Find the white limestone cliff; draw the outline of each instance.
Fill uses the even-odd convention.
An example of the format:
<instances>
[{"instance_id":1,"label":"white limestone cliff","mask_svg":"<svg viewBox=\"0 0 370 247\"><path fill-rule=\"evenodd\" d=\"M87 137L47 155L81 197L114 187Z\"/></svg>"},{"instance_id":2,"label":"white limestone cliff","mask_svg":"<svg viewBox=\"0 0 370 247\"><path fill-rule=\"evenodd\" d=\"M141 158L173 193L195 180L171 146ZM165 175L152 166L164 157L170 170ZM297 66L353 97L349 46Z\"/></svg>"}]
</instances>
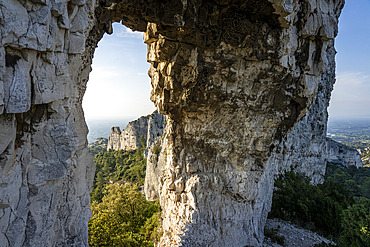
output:
<instances>
[{"instance_id":1,"label":"white limestone cliff","mask_svg":"<svg viewBox=\"0 0 370 247\"><path fill-rule=\"evenodd\" d=\"M104 0L95 1L77 0L1 0L0 5L0 241L0 246L88 246L87 225L91 213L89 208L91 187L94 174L94 164L87 147L87 130L81 105L95 48L105 32L112 33L111 23L120 21L131 29L145 32L144 42L148 45L149 74L153 88L151 98L160 113L166 115L167 123L163 140L154 140L155 151L148 153L147 181L145 186L147 198L159 200L163 210L163 234L159 246L261 246L263 239L263 229L271 203L274 175L292 164L312 177L313 181L321 182L325 166L327 107L335 79L334 44L340 12L345 1L307 0L298 1L262 0L211 1L189 0L184 1Z\"/></svg>"},{"instance_id":2,"label":"white limestone cliff","mask_svg":"<svg viewBox=\"0 0 370 247\"><path fill-rule=\"evenodd\" d=\"M327 148L328 158L328 162L336 164L339 164L346 167L353 166L357 167L361 167L363 166L363 162L362 162L360 153L355 149L349 147L343 144L337 142L329 138L327 138L328 144Z\"/></svg>"},{"instance_id":3,"label":"white limestone cliff","mask_svg":"<svg viewBox=\"0 0 370 247\"><path fill-rule=\"evenodd\" d=\"M161 115L156 111L151 114L152 115L143 116L136 120L129 122L125 130L121 131L119 127L112 127L110 137L109 135L108 141L107 150L111 149L114 150L134 150L138 148L142 147L142 143L140 142L140 138L144 138L145 143L146 147L150 147L153 143L155 139L162 136L165 125L165 116Z\"/></svg>"}]
</instances>

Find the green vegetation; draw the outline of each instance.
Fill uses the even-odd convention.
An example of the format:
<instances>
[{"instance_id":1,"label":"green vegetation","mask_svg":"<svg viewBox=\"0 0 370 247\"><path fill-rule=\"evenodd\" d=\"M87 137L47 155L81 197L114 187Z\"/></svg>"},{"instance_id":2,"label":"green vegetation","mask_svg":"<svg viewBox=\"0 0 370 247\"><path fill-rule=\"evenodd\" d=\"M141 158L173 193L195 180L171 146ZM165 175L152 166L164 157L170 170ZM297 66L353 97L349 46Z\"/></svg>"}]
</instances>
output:
<instances>
[{"instance_id":1,"label":"green vegetation","mask_svg":"<svg viewBox=\"0 0 370 247\"><path fill-rule=\"evenodd\" d=\"M106 192L101 203L93 202L91 207L93 215L89 222L89 242L90 246L124 246L131 247L148 246L153 246L153 242L157 241L160 233L158 230L159 226L159 207L158 203L148 202L138 189L138 186L127 183L123 185L115 184L110 184L105 188Z\"/></svg>"},{"instance_id":2,"label":"green vegetation","mask_svg":"<svg viewBox=\"0 0 370 247\"><path fill-rule=\"evenodd\" d=\"M155 154L155 158L156 162L158 162L160 151L160 145L155 145L153 148L153 153Z\"/></svg>"},{"instance_id":3,"label":"green vegetation","mask_svg":"<svg viewBox=\"0 0 370 247\"><path fill-rule=\"evenodd\" d=\"M272 207L269 217L288 220L324 235L338 243L339 246L350 246L354 247L361 246L370 246L370 234L369 230L370 224L370 200L365 197L361 194L356 194L357 198L353 198L347 190L340 184L335 183L328 178L323 185L314 186L309 183L309 178L299 174L289 171L279 177L275 182L276 191L274 193ZM353 183L346 180L343 175L336 176L335 170L330 172L332 177L341 177L341 181L348 186ZM367 177L357 175L358 181L364 181L365 179L361 180L360 177ZM359 183L358 187L361 189L363 184Z\"/></svg>"},{"instance_id":4,"label":"green vegetation","mask_svg":"<svg viewBox=\"0 0 370 247\"><path fill-rule=\"evenodd\" d=\"M341 246L356 246L354 247L370 246L370 200L363 197L361 197L359 201L348 208L342 212L342 222L341 226L344 230L339 238L339 243L341 243Z\"/></svg>"},{"instance_id":5,"label":"green vegetation","mask_svg":"<svg viewBox=\"0 0 370 247\"><path fill-rule=\"evenodd\" d=\"M121 150L117 151L113 150L105 151L100 151L94 158L96 166L96 170L95 177L93 185L93 190L91 194L92 201L101 202L103 195L103 190L106 184L119 182L121 183L125 182L129 182L141 186L144 184L145 176L146 160L143 155L144 148L138 148L140 149L129 151L125 151Z\"/></svg>"},{"instance_id":6,"label":"green vegetation","mask_svg":"<svg viewBox=\"0 0 370 247\"><path fill-rule=\"evenodd\" d=\"M146 160L143 155L145 144L145 140L141 140L142 148L133 151L113 150L106 151L102 150L97 153L94 158L96 166L96 173L93 185L93 190L91 194L92 203L91 207L93 215L89 222L89 242L90 246L125 246L130 247L149 246L153 246L153 243L158 241L160 234L160 207L158 202L148 202L140 191L140 187L144 182L145 176Z\"/></svg>"},{"instance_id":7,"label":"green vegetation","mask_svg":"<svg viewBox=\"0 0 370 247\"><path fill-rule=\"evenodd\" d=\"M285 242L285 237L283 236L278 236L279 228L269 228L265 227L264 229L264 233L265 237L270 238L271 241L278 244L282 246L284 246Z\"/></svg>"},{"instance_id":8,"label":"green vegetation","mask_svg":"<svg viewBox=\"0 0 370 247\"><path fill-rule=\"evenodd\" d=\"M105 151L107 148L108 139L106 138L97 138L95 141L95 142L89 144L89 147L90 151L92 154L94 156L100 152L101 151Z\"/></svg>"},{"instance_id":9,"label":"green vegetation","mask_svg":"<svg viewBox=\"0 0 370 247\"><path fill-rule=\"evenodd\" d=\"M364 167L370 167L370 147L367 147L367 148L363 150L361 154L361 158L363 162Z\"/></svg>"},{"instance_id":10,"label":"green vegetation","mask_svg":"<svg viewBox=\"0 0 370 247\"><path fill-rule=\"evenodd\" d=\"M93 146L95 147L91 147L90 150L93 156L94 156L100 152L105 150L105 148L101 146Z\"/></svg>"},{"instance_id":11,"label":"green vegetation","mask_svg":"<svg viewBox=\"0 0 370 247\"><path fill-rule=\"evenodd\" d=\"M370 199L370 168L364 167L357 168L353 166L347 168L337 165L328 163L326 173L326 180L339 184L349 191L350 195L354 197L356 201L359 200L359 197L365 197Z\"/></svg>"},{"instance_id":12,"label":"green vegetation","mask_svg":"<svg viewBox=\"0 0 370 247\"><path fill-rule=\"evenodd\" d=\"M270 213L270 217L279 218L286 220L290 220L313 230L319 230L325 233L325 235L337 235L341 232L340 223L341 222L340 213L354 202L348 193L341 187L331 182L316 186L311 185L308 178L296 173L292 171L289 171L279 177L275 182L276 191L274 192L272 209Z\"/></svg>"}]
</instances>

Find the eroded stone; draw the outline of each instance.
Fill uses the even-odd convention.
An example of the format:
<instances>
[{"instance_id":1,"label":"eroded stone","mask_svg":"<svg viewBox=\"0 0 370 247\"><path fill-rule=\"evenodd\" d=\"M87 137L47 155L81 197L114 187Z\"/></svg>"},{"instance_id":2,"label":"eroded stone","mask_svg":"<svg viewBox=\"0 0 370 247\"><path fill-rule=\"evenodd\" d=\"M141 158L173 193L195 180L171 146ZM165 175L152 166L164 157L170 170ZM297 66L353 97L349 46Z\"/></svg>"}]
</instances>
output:
<instances>
[{"instance_id":1,"label":"eroded stone","mask_svg":"<svg viewBox=\"0 0 370 247\"><path fill-rule=\"evenodd\" d=\"M345 1L304 0L279 1L275 0L220 1L174 0L169 4L162 1L121 1L49 0L20 1L10 0L0 4L0 114L0 125L5 126L0 134L0 183L0 204L10 206L0 209L0 246L15 246L88 246L87 223L90 216L89 198L94 172L93 160L87 149L87 129L81 105L95 48L112 21L118 21L134 30L146 32L144 41L148 44L148 61L152 64L149 72L153 89L150 97L161 114L166 115L167 124L162 138L145 134L153 142L147 154L148 160L145 192L148 199L159 199L162 208L163 230L160 246L261 246L263 239L263 229L271 203L274 175L293 166L310 176L314 183L319 183L325 170L327 107L335 78L334 47L338 18Z\"/></svg>"}]
</instances>

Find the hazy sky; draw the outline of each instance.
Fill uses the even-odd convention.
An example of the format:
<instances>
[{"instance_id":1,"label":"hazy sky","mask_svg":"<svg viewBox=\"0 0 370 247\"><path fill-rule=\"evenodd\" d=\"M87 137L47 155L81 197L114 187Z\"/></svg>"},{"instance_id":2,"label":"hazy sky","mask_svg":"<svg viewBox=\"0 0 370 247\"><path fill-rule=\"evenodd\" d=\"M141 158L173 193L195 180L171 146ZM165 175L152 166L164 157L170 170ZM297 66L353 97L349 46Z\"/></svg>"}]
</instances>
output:
<instances>
[{"instance_id":1,"label":"hazy sky","mask_svg":"<svg viewBox=\"0 0 370 247\"><path fill-rule=\"evenodd\" d=\"M95 52L91 73L83 103L85 114L88 119L95 118L112 118L137 117L148 114L155 110L154 105L150 100L150 79L147 74L150 65L146 61L147 48L142 39L142 33L133 32L120 24L114 23L114 34L104 36ZM370 0L347 0L339 21L339 34L336 40L337 81L335 85L329 109L330 117L370 117Z\"/></svg>"},{"instance_id":2,"label":"hazy sky","mask_svg":"<svg viewBox=\"0 0 370 247\"><path fill-rule=\"evenodd\" d=\"M341 16L339 20L339 33L336 39L336 47L337 53L336 57L337 71L337 79L332 96L329 109L329 116L336 117L370 117L370 14L370 0L347 0Z\"/></svg>"},{"instance_id":3,"label":"hazy sky","mask_svg":"<svg viewBox=\"0 0 370 247\"><path fill-rule=\"evenodd\" d=\"M150 79L147 72L150 66L146 59L147 45L143 43L143 33L133 32L129 29L118 23L113 23L114 31L112 35L105 34L102 40L99 42L98 47L95 51L92 67L85 95L83 101L83 106L86 118L126 118L131 117L134 119L140 116L152 113L155 109L154 105L150 100L150 94L151 88Z\"/></svg>"}]
</instances>

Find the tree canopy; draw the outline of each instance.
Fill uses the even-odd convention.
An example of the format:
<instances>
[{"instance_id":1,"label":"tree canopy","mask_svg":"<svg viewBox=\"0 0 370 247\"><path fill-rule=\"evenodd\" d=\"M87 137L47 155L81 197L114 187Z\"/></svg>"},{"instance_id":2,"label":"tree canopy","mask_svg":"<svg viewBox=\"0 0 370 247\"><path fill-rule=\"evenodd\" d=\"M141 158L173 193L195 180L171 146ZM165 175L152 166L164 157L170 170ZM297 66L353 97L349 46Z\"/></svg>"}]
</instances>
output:
<instances>
[{"instance_id":1,"label":"tree canopy","mask_svg":"<svg viewBox=\"0 0 370 247\"><path fill-rule=\"evenodd\" d=\"M316 231L333 240L340 246L347 247L370 246L370 201L367 197L367 188L363 188L367 185L368 170L353 168L341 168L337 169L330 164L327 169L327 177L324 184L315 186L310 183L310 179L293 171L289 171L279 176L275 181L275 189L272 202L272 207L269 217L274 218L279 218L292 221L300 225L310 229Z\"/></svg>"}]
</instances>

